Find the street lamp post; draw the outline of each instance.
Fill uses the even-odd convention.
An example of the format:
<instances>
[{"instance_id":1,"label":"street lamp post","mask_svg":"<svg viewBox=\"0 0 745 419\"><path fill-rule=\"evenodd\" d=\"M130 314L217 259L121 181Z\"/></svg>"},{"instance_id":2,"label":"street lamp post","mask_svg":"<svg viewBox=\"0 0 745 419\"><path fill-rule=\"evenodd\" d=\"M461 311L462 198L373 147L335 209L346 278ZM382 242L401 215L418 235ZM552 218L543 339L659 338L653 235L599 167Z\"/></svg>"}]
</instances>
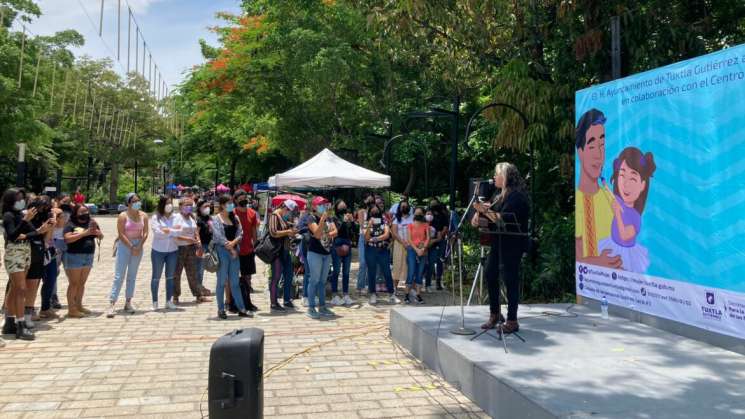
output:
<instances>
[{"instance_id":1,"label":"street lamp post","mask_svg":"<svg viewBox=\"0 0 745 419\"><path fill-rule=\"evenodd\" d=\"M26 147L26 143L18 143L18 153L17 172L16 187L24 187L26 182L26 164L25 159Z\"/></svg>"}]
</instances>

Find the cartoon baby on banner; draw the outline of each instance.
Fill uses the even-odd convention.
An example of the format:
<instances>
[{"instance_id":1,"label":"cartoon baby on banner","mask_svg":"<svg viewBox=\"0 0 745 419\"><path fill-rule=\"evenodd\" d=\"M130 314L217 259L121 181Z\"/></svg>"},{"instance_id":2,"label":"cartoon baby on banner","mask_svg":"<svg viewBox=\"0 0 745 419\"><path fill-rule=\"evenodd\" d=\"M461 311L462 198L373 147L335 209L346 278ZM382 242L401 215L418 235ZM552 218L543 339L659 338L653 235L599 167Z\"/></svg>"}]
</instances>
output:
<instances>
[{"instance_id":1,"label":"cartoon baby on banner","mask_svg":"<svg viewBox=\"0 0 745 419\"><path fill-rule=\"evenodd\" d=\"M652 153L643 154L638 148L630 147L624 149L614 161L612 179L613 193L601 175L605 164L605 115L597 109L591 109L583 114L577 123L576 136L576 145L580 168L579 175L579 183L575 192L576 211L575 224L576 260L580 262L641 273L646 271L649 265L648 253L646 248L637 243L637 238L641 230L641 217L648 195L650 180L656 168Z\"/></svg>"},{"instance_id":2,"label":"cartoon baby on banner","mask_svg":"<svg viewBox=\"0 0 745 419\"><path fill-rule=\"evenodd\" d=\"M614 216L611 228L611 236L600 241L599 246L601 250L610 250L610 255L619 255L623 263L623 269L632 272L642 273L646 271L650 264L647 249L637 242L637 238L641 230L641 215L644 210L648 195L651 178L656 169L653 155L650 151L644 154L637 147L626 147L613 162L613 172L612 179L614 200L611 204ZM605 189L610 192L605 179L601 179Z\"/></svg>"}]
</instances>

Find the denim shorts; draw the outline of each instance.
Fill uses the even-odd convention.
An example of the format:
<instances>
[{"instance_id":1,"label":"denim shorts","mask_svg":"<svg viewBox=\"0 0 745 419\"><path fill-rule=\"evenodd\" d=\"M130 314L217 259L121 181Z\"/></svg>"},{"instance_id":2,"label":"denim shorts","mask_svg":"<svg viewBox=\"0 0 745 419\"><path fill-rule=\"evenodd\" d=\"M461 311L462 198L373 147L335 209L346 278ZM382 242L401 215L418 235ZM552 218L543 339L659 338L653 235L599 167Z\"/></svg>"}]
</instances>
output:
<instances>
[{"instance_id":1,"label":"denim shorts","mask_svg":"<svg viewBox=\"0 0 745 419\"><path fill-rule=\"evenodd\" d=\"M94 254L90 253L72 253L66 252L64 255L64 263L65 269L74 269L87 268L92 267L94 258Z\"/></svg>"}]
</instances>

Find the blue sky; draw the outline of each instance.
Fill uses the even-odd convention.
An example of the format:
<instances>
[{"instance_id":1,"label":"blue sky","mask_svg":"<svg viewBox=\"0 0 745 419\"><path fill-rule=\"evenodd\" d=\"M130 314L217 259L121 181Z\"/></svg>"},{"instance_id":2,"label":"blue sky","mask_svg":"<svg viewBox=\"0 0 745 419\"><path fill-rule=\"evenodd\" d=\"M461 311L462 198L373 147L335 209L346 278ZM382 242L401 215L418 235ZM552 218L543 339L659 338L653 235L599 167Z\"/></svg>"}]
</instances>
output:
<instances>
[{"instance_id":1,"label":"blue sky","mask_svg":"<svg viewBox=\"0 0 745 419\"><path fill-rule=\"evenodd\" d=\"M121 65L115 63L115 69L121 73L126 69L127 33L127 21L126 4L129 4L144 36L153 58L168 85L172 88L184 79L183 71L203 62L197 39L203 38L214 45L216 38L207 28L221 23L214 15L219 11L239 12L240 0L120 0L122 5ZM102 39L98 35L98 25L101 0L35 0L42 10L43 15L26 27L35 35L47 35L65 29L75 29L85 37L86 45L75 52L79 55L86 54L95 58L111 57L116 61L117 35L117 0L104 0L104 22ZM130 66L134 67L134 47L135 31L133 26ZM142 41L140 41L140 60L142 52Z\"/></svg>"}]
</instances>

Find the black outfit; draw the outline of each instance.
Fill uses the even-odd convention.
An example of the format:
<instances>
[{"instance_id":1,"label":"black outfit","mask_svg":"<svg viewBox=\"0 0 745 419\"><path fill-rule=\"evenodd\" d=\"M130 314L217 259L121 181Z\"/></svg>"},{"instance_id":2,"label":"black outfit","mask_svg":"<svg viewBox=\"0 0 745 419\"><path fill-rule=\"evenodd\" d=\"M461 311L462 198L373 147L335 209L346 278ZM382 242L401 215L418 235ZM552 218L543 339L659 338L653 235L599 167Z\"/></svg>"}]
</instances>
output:
<instances>
[{"instance_id":1,"label":"black outfit","mask_svg":"<svg viewBox=\"0 0 745 419\"><path fill-rule=\"evenodd\" d=\"M312 233L309 240L308 250L318 254L325 255L329 255L332 244L330 240L326 236L324 241L317 239ZM321 228L324 229L328 227L318 224L321 218L313 215L310 224L315 223ZM331 222L331 220L327 218L326 223Z\"/></svg>"},{"instance_id":2,"label":"black outfit","mask_svg":"<svg viewBox=\"0 0 745 419\"><path fill-rule=\"evenodd\" d=\"M212 239L212 234L210 230L209 224L210 216L202 216L200 215L197 219L198 235L199 233L200 240L203 246L209 245Z\"/></svg>"},{"instance_id":3,"label":"black outfit","mask_svg":"<svg viewBox=\"0 0 745 419\"><path fill-rule=\"evenodd\" d=\"M87 236L74 242L67 244L67 253L78 254L94 254L96 246L95 243L96 236ZM90 224L89 223L83 224L77 224L70 222L64 227L63 234L72 233L77 228L88 229Z\"/></svg>"},{"instance_id":4,"label":"black outfit","mask_svg":"<svg viewBox=\"0 0 745 419\"><path fill-rule=\"evenodd\" d=\"M29 239L31 254L31 263L27 275L27 279L32 279L37 280L42 278L44 274L44 256L45 250L44 235L38 234L30 238ZM42 226L46 220L35 219L30 222L35 230L36 229Z\"/></svg>"},{"instance_id":5,"label":"black outfit","mask_svg":"<svg viewBox=\"0 0 745 419\"><path fill-rule=\"evenodd\" d=\"M223 226L226 239L229 241L231 241L235 240L237 233L237 226L234 224L229 225L225 224Z\"/></svg>"},{"instance_id":6,"label":"black outfit","mask_svg":"<svg viewBox=\"0 0 745 419\"><path fill-rule=\"evenodd\" d=\"M485 271L489 295L491 313L496 314L500 313L499 270L500 246L501 242L501 254L504 259L503 267L504 273L503 279L506 286L508 303L507 320L516 321L519 298L519 284L520 266L522 255L527 249L528 237L514 236L504 236L492 235L491 240L491 248ZM529 203L527 196L522 192L514 191L509 193L505 200L492 206L492 210L500 213L506 225L504 231L528 233ZM495 229L495 225L489 225L490 229ZM519 224L519 228L515 224Z\"/></svg>"},{"instance_id":7,"label":"black outfit","mask_svg":"<svg viewBox=\"0 0 745 419\"><path fill-rule=\"evenodd\" d=\"M26 234L27 240L39 235L30 223L23 219L23 216L21 212L13 210L5 212L3 216L3 230L6 247L9 242L18 241L18 237L22 234Z\"/></svg>"}]
</instances>

